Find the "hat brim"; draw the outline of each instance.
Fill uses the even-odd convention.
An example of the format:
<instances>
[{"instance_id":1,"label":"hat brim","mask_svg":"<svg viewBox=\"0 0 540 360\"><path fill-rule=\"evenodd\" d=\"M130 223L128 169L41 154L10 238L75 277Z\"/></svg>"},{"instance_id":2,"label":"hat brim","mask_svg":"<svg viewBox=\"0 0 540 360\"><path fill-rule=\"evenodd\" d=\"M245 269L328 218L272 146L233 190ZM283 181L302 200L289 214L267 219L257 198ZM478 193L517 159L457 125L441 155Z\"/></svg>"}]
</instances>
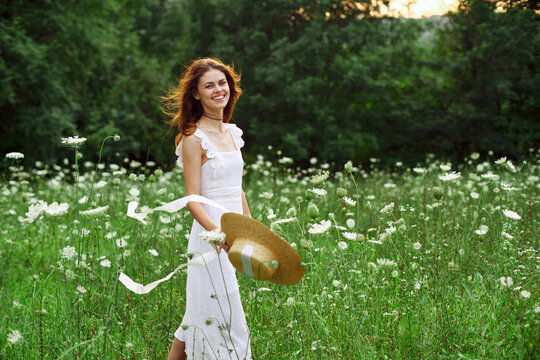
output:
<instances>
[{"instance_id":1,"label":"hat brim","mask_svg":"<svg viewBox=\"0 0 540 360\"><path fill-rule=\"evenodd\" d=\"M278 268L269 281L279 284L286 285L292 285L297 283L304 277L305 269L301 264L302 260L296 251L287 242L272 231L262 223L247 216L235 213L224 213L221 218L221 231L226 234L225 242L230 248L236 239L243 238L251 239L262 244L273 252L278 262Z\"/></svg>"}]
</instances>

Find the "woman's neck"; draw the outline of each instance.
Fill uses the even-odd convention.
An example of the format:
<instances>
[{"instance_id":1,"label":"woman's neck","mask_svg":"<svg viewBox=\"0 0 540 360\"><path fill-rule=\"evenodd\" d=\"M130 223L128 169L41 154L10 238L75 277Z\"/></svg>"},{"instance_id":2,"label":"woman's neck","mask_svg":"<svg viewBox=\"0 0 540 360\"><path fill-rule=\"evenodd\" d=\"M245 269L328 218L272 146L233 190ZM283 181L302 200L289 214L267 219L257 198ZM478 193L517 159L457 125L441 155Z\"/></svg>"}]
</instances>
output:
<instances>
[{"instance_id":1,"label":"woman's neck","mask_svg":"<svg viewBox=\"0 0 540 360\"><path fill-rule=\"evenodd\" d=\"M202 125L207 128L213 129L217 131L222 132L223 130L223 110L219 113L213 113L207 112L205 111L199 121L199 124Z\"/></svg>"}]
</instances>

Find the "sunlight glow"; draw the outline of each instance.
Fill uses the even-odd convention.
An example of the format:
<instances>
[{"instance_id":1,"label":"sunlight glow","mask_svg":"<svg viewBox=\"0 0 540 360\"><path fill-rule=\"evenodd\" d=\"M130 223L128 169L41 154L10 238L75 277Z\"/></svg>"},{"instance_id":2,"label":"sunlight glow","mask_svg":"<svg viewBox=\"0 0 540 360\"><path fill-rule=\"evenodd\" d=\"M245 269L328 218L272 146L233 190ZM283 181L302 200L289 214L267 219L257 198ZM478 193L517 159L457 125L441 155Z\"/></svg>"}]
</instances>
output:
<instances>
[{"instance_id":1,"label":"sunlight glow","mask_svg":"<svg viewBox=\"0 0 540 360\"><path fill-rule=\"evenodd\" d=\"M381 14L398 17L416 18L429 17L435 15L442 15L451 10L456 11L459 1L457 0L392 0L388 7L384 6L381 6Z\"/></svg>"}]
</instances>

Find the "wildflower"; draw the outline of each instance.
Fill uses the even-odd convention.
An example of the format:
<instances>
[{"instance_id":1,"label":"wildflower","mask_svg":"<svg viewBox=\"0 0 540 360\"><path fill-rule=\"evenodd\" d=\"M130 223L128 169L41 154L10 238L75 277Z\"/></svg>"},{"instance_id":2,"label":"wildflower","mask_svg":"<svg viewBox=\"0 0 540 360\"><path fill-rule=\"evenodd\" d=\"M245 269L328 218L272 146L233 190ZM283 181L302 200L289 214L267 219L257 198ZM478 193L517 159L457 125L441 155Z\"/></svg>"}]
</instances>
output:
<instances>
[{"instance_id":1,"label":"wildflower","mask_svg":"<svg viewBox=\"0 0 540 360\"><path fill-rule=\"evenodd\" d=\"M328 220L323 220L319 223L321 224L313 224L311 228L308 231L309 233L314 234L318 234L325 233L331 226L331 222Z\"/></svg>"},{"instance_id":2,"label":"wildflower","mask_svg":"<svg viewBox=\"0 0 540 360\"><path fill-rule=\"evenodd\" d=\"M101 259L100 265L103 267L110 268L111 266L111 261L107 259L103 259L102 261Z\"/></svg>"},{"instance_id":3,"label":"wildflower","mask_svg":"<svg viewBox=\"0 0 540 360\"><path fill-rule=\"evenodd\" d=\"M116 142L120 141L120 135L116 134L115 134L113 138L114 141Z\"/></svg>"},{"instance_id":4,"label":"wildflower","mask_svg":"<svg viewBox=\"0 0 540 360\"><path fill-rule=\"evenodd\" d=\"M515 167L511 161L509 160L505 163L505 167L510 171L514 173L517 171Z\"/></svg>"},{"instance_id":5,"label":"wildflower","mask_svg":"<svg viewBox=\"0 0 540 360\"><path fill-rule=\"evenodd\" d=\"M310 157L310 162L313 166L314 165L317 163L317 159L316 157L312 157L311 159Z\"/></svg>"},{"instance_id":6,"label":"wildflower","mask_svg":"<svg viewBox=\"0 0 540 360\"><path fill-rule=\"evenodd\" d=\"M289 297L286 302L287 307L288 306L292 306L294 303L294 299L293 297Z\"/></svg>"},{"instance_id":7,"label":"wildflower","mask_svg":"<svg viewBox=\"0 0 540 360\"><path fill-rule=\"evenodd\" d=\"M166 215L160 215L159 219L161 223L166 224L167 224L171 223L171 219L170 216Z\"/></svg>"},{"instance_id":8,"label":"wildflower","mask_svg":"<svg viewBox=\"0 0 540 360\"><path fill-rule=\"evenodd\" d=\"M51 203L53 204L48 205L47 209L45 211L48 215L53 216L60 216L66 214L68 210L69 206L67 203L63 203L59 204L56 202Z\"/></svg>"},{"instance_id":9,"label":"wildflower","mask_svg":"<svg viewBox=\"0 0 540 360\"><path fill-rule=\"evenodd\" d=\"M329 176L329 172L327 171L322 171L314 175L310 178L310 182L313 184L318 184L323 182L327 180Z\"/></svg>"},{"instance_id":10,"label":"wildflower","mask_svg":"<svg viewBox=\"0 0 540 360\"><path fill-rule=\"evenodd\" d=\"M307 208L307 212L310 217L315 218L319 215L319 210L316 204L312 203L309 203Z\"/></svg>"},{"instance_id":11,"label":"wildflower","mask_svg":"<svg viewBox=\"0 0 540 360\"><path fill-rule=\"evenodd\" d=\"M443 196L444 192L442 188L440 187L433 187L432 190L433 197L437 200L440 200Z\"/></svg>"},{"instance_id":12,"label":"wildflower","mask_svg":"<svg viewBox=\"0 0 540 360\"><path fill-rule=\"evenodd\" d=\"M427 171L423 168L419 167L415 167L414 169L413 167L413 171L416 173L421 174L423 174Z\"/></svg>"},{"instance_id":13,"label":"wildflower","mask_svg":"<svg viewBox=\"0 0 540 360\"><path fill-rule=\"evenodd\" d=\"M260 196L258 197L266 199L271 199L273 197L273 193L271 192L264 192L258 195Z\"/></svg>"},{"instance_id":14,"label":"wildflower","mask_svg":"<svg viewBox=\"0 0 540 360\"><path fill-rule=\"evenodd\" d=\"M502 231L501 235L505 237L510 240L513 239L513 236L503 231Z\"/></svg>"},{"instance_id":15,"label":"wildflower","mask_svg":"<svg viewBox=\"0 0 540 360\"><path fill-rule=\"evenodd\" d=\"M353 168L352 162L350 161L349 161L344 165L344 169L349 172L351 172Z\"/></svg>"},{"instance_id":16,"label":"wildflower","mask_svg":"<svg viewBox=\"0 0 540 360\"><path fill-rule=\"evenodd\" d=\"M201 239L210 243L213 244L217 245L224 241L226 234L222 232L218 231L202 231L200 234Z\"/></svg>"},{"instance_id":17,"label":"wildflower","mask_svg":"<svg viewBox=\"0 0 540 360\"><path fill-rule=\"evenodd\" d=\"M342 284L340 280L333 280L332 284L333 284L334 287L341 287Z\"/></svg>"},{"instance_id":18,"label":"wildflower","mask_svg":"<svg viewBox=\"0 0 540 360\"><path fill-rule=\"evenodd\" d=\"M344 198L343 196L343 200L345 203L346 204L350 206L354 206L356 205L356 201L351 199L351 198L345 196Z\"/></svg>"},{"instance_id":19,"label":"wildflower","mask_svg":"<svg viewBox=\"0 0 540 360\"><path fill-rule=\"evenodd\" d=\"M470 196L472 197L470 198L477 199L479 198L479 194L476 192L471 192Z\"/></svg>"},{"instance_id":20,"label":"wildflower","mask_svg":"<svg viewBox=\"0 0 540 360\"><path fill-rule=\"evenodd\" d=\"M287 210L286 215L292 218L294 218L296 216L297 212L295 208L293 207L292 207Z\"/></svg>"},{"instance_id":21,"label":"wildflower","mask_svg":"<svg viewBox=\"0 0 540 360\"><path fill-rule=\"evenodd\" d=\"M61 257L65 259L70 260L74 258L77 254L77 253L74 247L70 246L66 246L62 251L61 253Z\"/></svg>"},{"instance_id":22,"label":"wildflower","mask_svg":"<svg viewBox=\"0 0 540 360\"><path fill-rule=\"evenodd\" d=\"M324 189L316 188L312 188L311 190L315 195L323 197L321 196L323 196L327 195L327 191Z\"/></svg>"},{"instance_id":23,"label":"wildflower","mask_svg":"<svg viewBox=\"0 0 540 360\"><path fill-rule=\"evenodd\" d=\"M507 217L511 219L518 220L522 219L521 218L521 216L515 212L507 209L505 210L503 210L503 214Z\"/></svg>"},{"instance_id":24,"label":"wildflower","mask_svg":"<svg viewBox=\"0 0 540 360\"><path fill-rule=\"evenodd\" d=\"M444 175L439 176L439 179L443 181L452 181L460 177L461 176L460 172L450 172L452 173L447 173Z\"/></svg>"},{"instance_id":25,"label":"wildflower","mask_svg":"<svg viewBox=\"0 0 540 360\"><path fill-rule=\"evenodd\" d=\"M343 232L342 235L348 240L352 241L357 240L357 233L353 232Z\"/></svg>"},{"instance_id":26,"label":"wildflower","mask_svg":"<svg viewBox=\"0 0 540 360\"><path fill-rule=\"evenodd\" d=\"M423 284L419 281L417 281L414 286L416 290L420 290L422 285Z\"/></svg>"},{"instance_id":27,"label":"wildflower","mask_svg":"<svg viewBox=\"0 0 540 360\"><path fill-rule=\"evenodd\" d=\"M13 345L18 342L22 339L22 335L21 334L18 330L14 330L9 334L7 336L7 341L12 345Z\"/></svg>"},{"instance_id":28,"label":"wildflower","mask_svg":"<svg viewBox=\"0 0 540 360\"><path fill-rule=\"evenodd\" d=\"M449 171L451 169L451 165L446 164L442 164L439 166L441 170L445 171Z\"/></svg>"},{"instance_id":29,"label":"wildflower","mask_svg":"<svg viewBox=\"0 0 540 360\"><path fill-rule=\"evenodd\" d=\"M346 225L349 229L353 229L355 226L355 220L350 218L346 220Z\"/></svg>"},{"instance_id":30,"label":"wildflower","mask_svg":"<svg viewBox=\"0 0 540 360\"><path fill-rule=\"evenodd\" d=\"M296 219L295 217L291 217L293 218L282 219L274 221L272 224L276 224L287 223L295 221Z\"/></svg>"},{"instance_id":31,"label":"wildflower","mask_svg":"<svg viewBox=\"0 0 540 360\"><path fill-rule=\"evenodd\" d=\"M262 287L257 290L258 292L262 292L271 291L271 289L269 288Z\"/></svg>"},{"instance_id":32,"label":"wildflower","mask_svg":"<svg viewBox=\"0 0 540 360\"><path fill-rule=\"evenodd\" d=\"M522 298L523 297L527 299L530 298L531 294L529 291L525 290L521 291Z\"/></svg>"},{"instance_id":33,"label":"wildflower","mask_svg":"<svg viewBox=\"0 0 540 360\"><path fill-rule=\"evenodd\" d=\"M473 160L475 160L479 159L480 155L478 152L474 152L470 154L470 158Z\"/></svg>"},{"instance_id":34,"label":"wildflower","mask_svg":"<svg viewBox=\"0 0 540 360\"><path fill-rule=\"evenodd\" d=\"M501 284L506 287L509 287L513 285L513 279L510 277L501 277L500 280Z\"/></svg>"},{"instance_id":35,"label":"wildflower","mask_svg":"<svg viewBox=\"0 0 540 360\"><path fill-rule=\"evenodd\" d=\"M41 200L40 200L35 204L33 204L29 206L28 210L25 215L27 217L23 220L26 222L33 223L33 221L37 219L47 208L48 207L47 203Z\"/></svg>"},{"instance_id":36,"label":"wildflower","mask_svg":"<svg viewBox=\"0 0 540 360\"><path fill-rule=\"evenodd\" d=\"M336 195L337 193L338 197L342 198L346 196L347 196L348 192L347 193L347 189L340 187L339 186L336 190Z\"/></svg>"},{"instance_id":37,"label":"wildflower","mask_svg":"<svg viewBox=\"0 0 540 360\"><path fill-rule=\"evenodd\" d=\"M391 274L394 278L398 276L399 274L397 270L394 270Z\"/></svg>"},{"instance_id":38,"label":"wildflower","mask_svg":"<svg viewBox=\"0 0 540 360\"><path fill-rule=\"evenodd\" d=\"M500 165L504 165L502 164L506 163L507 159L506 157L503 157L495 161L495 164Z\"/></svg>"},{"instance_id":39,"label":"wildflower","mask_svg":"<svg viewBox=\"0 0 540 360\"><path fill-rule=\"evenodd\" d=\"M393 311L389 313L387 312L383 313L383 316L397 316L398 314L397 310L393 310Z\"/></svg>"},{"instance_id":40,"label":"wildflower","mask_svg":"<svg viewBox=\"0 0 540 360\"><path fill-rule=\"evenodd\" d=\"M87 217L95 217L101 215L105 213L109 207L109 205L105 205L107 206L99 207L97 208L84 211L79 211L80 215Z\"/></svg>"},{"instance_id":41,"label":"wildflower","mask_svg":"<svg viewBox=\"0 0 540 360\"><path fill-rule=\"evenodd\" d=\"M489 230L488 226L484 225L482 225L481 224L480 229L476 230L475 233L479 235L485 235L488 231Z\"/></svg>"},{"instance_id":42,"label":"wildflower","mask_svg":"<svg viewBox=\"0 0 540 360\"><path fill-rule=\"evenodd\" d=\"M83 137L80 137L77 135L73 137L61 138L62 145L63 144L67 145L71 147L75 147L75 148L82 145L86 142L87 139Z\"/></svg>"},{"instance_id":43,"label":"wildflower","mask_svg":"<svg viewBox=\"0 0 540 360\"><path fill-rule=\"evenodd\" d=\"M391 202L391 203L383 207L380 211L381 214L385 214L393 211L394 207L394 202Z\"/></svg>"},{"instance_id":44,"label":"wildflower","mask_svg":"<svg viewBox=\"0 0 540 360\"><path fill-rule=\"evenodd\" d=\"M393 183L386 183L382 186L385 188L394 188L397 186Z\"/></svg>"},{"instance_id":45,"label":"wildflower","mask_svg":"<svg viewBox=\"0 0 540 360\"><path fill-rule=\"evenodd\" d=\"M22 159L24 158L24 154L19 152L10 152L5 155L5 158L10 159L17 160Z\"/></svg>"},{"instance_id":46,"label":"wildflower","mask_svg":"<svg viewBox=\"0 0 540 360\"><path fill-rule=\"evenodd\" d=\"M149 249L148 251L151 255L155 257L159 255L157 251L154 249Z\"/></svg>"},{"instance_id":47,"label":"wildflower","mask_svg":"<svg viewBox=\"0 0 540 360\"><path fill-rule=\"evenodd\" d=\"M132 196L137 196L141 193L140 192L137 188L132 188L129 190L129 194Z\"/></svg>"},{"instance_id":48,"label":"wildflower","mask_svg":"<svg viewBox=\"0 0 540 360\"><path fill-rule=\"evenodd\" d=\"M346 242L342 241L341 240L338 244L338 247L343 250L347 249L348 248L348 244Z\"/></svg>"},{"instance_id":49,"label":"wildflower","mask_svg":"<svg viewBox=\"0 0 540 360\"><path fill-rule=\"evenodd\" d=\"M415 242L413 245L413 248L416 250L420 250L420 249L422 246L419 242Z\"/></svg>"},{"instance_id":50,"label":"wildflower","mask_svg":"<svg viewBox=\"0 0 540 360\"><path fill-rule=\"evenodd\" d=\"M82 286L77 286L77 290L81 293L83 294L87 292L87 290Z\"/></svg>"},{"instance_id":51,"label":"wildflower","mask_svg":"<svg viewBox=\"0 0 540 360\"><path fill-rule=\"evenodd\" d=\"M292 164L294 160L292 158L288 157L283 157L277 161L279 162L278 163L286 165L284 164Z\"/></svg>"},{"instance_id":52,"label":"wildflower","mask_svg":"<svg viewBox=\"0 0 540 360\"><path fill-rule=\"evenodd\" d=\"M116 241L116 245L120 248L122 248L126 246L127 244L127 242L123 239L117 239Z\"/></svg>"},{"instance_id":53,"label":"wildflower","mask_svg":"<svg viewBox=\"0 0 540 360\"><path fill-rule=\"evenodd\" d=\"M388 259L382 258L376 260L379 265L382 266L396 266L397 264L393 261Z\"/></svg>"}]
</instances>

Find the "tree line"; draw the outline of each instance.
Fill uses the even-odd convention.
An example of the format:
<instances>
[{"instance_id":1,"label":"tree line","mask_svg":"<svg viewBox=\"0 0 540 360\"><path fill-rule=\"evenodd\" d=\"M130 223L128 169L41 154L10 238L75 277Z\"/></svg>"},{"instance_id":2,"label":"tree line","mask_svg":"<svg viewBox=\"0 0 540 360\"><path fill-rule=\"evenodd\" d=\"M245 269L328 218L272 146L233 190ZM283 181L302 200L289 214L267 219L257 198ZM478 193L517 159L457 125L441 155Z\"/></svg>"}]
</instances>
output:
<instances>
[{"instance_id":1,"label":"tree line","mask_svg":"<svg viewBox=\"0 0 540 360\"><path fill-rule=\"evenodd\" d=\"M402 161L412 163L424 159L427 152L456 161L473 152L519 157L539 145L540 123L538 119L540 79L537 69L540 46L539 5L534 1L461 0L457 12L421 20L378 16L379 6L389 1L317 0L232 0L76 0L46 1L0 0L0 146L4 152L23 151L29 164L36 160L55 162L69 154L58 139L76 134L89 138L84 149L84 160L96 160L103 137L118 133L122 141L104 149L104 156L153 160L166 167L174 165L173 132L167 130L159 99L172 87L190 59L211 56L233 64L241 74L243 92L232 120L243 129L247 146L246 157L266 150L269 145L302 166L312 157L342 165L349 159L359 164L374 156L389 162Z\"/></svg>"}]
</instances>

